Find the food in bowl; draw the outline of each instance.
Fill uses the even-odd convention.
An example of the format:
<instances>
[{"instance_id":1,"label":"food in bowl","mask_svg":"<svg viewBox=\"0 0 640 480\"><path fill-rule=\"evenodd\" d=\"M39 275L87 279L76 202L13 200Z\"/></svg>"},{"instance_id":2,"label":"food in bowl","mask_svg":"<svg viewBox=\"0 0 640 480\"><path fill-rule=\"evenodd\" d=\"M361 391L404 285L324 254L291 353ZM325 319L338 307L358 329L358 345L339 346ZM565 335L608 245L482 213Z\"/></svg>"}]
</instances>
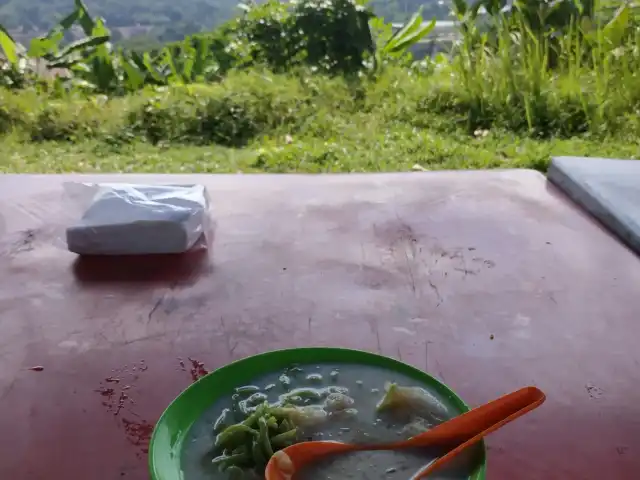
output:
<instances>
[{"instance_id":1,"label":"food in bowl","mask_svg":"<svg viewBox=\"0 0 640 480\"><path fill-rule=\"evenodd\" d=\"M265 466L275 452L297 442L316 440L330 440L368 444L398 441L418 434L461 413L453 401L416 384L415 380L398 372L371 365L322 363L315 365L293 365L282 371L264 375L246 385L238 386L232 393L216 402L191 428L183 448L181 464L185 480L209 480L263 479ZM443 452L436 449L393 451L365 451L329 456L296 472L293 480L336 479L368 479L405 480ZM467 455L437 478L466 479L473 472L477 458Z\"/></svg>"}]
</instances>

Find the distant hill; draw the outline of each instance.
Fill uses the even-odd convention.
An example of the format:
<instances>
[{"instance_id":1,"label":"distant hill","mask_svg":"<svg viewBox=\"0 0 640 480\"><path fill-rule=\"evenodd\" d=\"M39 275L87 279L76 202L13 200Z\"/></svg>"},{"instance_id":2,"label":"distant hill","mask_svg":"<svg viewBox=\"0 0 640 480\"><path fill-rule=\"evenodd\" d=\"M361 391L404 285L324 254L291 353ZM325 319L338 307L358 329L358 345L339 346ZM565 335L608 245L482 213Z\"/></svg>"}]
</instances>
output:
<instances>
[{"instance_id":1,"label":"distant hill","mask_svg":"<svg viewBox=\"0 0 640 480\"><path fill-rule=\"evenodd\" d=\"M125 27L139 24L162 25L186 23L192 22L200 26L206 26L216 24L232 15L237 3L235 0L86 0L85 2L92 13L104 17L110 26L119 27ZM41 30L50 28L60 16L73 10L74 6L73 0L0 0L0 22L8 28L13 29L22 27L27 30Z\"/></svg>"},{"instance_id":2,"label":"distant hill","mask_svg":"<svg viewBox=\"0 0 640 480\"><path fill-rule=\"evenodd\" d=\"M189 34L211 29L236 15L239 11L237 7L238 0L84 0L90 11L106 19L117 40L124 38L139 39L143 42L151 42L155 40L163 42L180 39ZM65 14L73 10L73 0L0 0L0 23L11 31L18 40L24 42L47 31ZM389 21L401 21L407 18L422 5L425 19L433 17L440 19L446 19L450 8L450 0L371 0L371 4L375 11Z\"/></svg>"}]
</instances>

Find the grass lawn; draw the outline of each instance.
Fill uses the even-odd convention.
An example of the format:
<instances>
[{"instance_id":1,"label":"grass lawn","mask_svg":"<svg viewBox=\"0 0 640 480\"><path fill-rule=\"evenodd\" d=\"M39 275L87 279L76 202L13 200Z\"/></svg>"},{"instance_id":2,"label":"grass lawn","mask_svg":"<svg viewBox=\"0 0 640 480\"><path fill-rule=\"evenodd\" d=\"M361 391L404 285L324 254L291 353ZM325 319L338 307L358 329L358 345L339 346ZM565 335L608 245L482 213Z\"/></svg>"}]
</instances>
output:
<instances>
[{"instance_id":1,"label":"grass lawn","mask_svg":"<svg viewBox=\"0 0 640 480\"><path fill-rule=\"evenodd\" d=\"M552 155L596 156L635 159L640 153L640 122L633 108L618 98L610 120L585 127L583 110L575 109L573 96L564 97L554 89L538 100L533 132L522 119L525 110L521 103L505 104L497 97L477 111L478 100L459 87L450 87L433 76L412 75L402 69L391 69L375 81L354 85L342 79L317 76L276 75L257 71L233 73L220 84L179 86L166 89L151 89L120 97L83 96L74 93L62 98L32 91L14 92L0 90L0 172L48 173L69 172L307 172L360 172L500 168L530 168L545 171ZM477 93L480 98L492 89L491 84Z\"/></svg>"},{"instance_id":2,"label":"grass lawn","mask_svg":"<svg viewBox=\"0 0 640 480\"><path fill-rule=\"evenodd\" d=\"M253 142L243 148L232 148L215 145L200 146L171 144L159 146L140 141L121 145L95 140L77 143L61 142L23 142L11 136L0 140L0 171L4 173L120 172L214 173L229 172L324 172L411 171L417 164L425 169L530 168L545 171L552 155L598 156L636 159L640 151L638 141L613 139L603 141L579 138L542 140L518 137L512 134L490 133L483 138L428 129L410 130L397 125L390 126L378 131L366 129L336 138L301 138L281 136Z\"/></svg>"}]
</instances>

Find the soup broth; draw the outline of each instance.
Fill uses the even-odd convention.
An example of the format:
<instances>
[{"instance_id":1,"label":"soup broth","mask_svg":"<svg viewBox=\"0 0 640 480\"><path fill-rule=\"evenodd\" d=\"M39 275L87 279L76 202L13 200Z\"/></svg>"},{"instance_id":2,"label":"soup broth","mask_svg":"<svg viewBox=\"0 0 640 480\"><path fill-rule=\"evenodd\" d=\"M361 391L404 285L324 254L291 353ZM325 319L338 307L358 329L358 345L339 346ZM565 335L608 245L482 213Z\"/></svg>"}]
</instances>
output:
<instances>
[{"instance_id":1,"label":"soup broth","mask_svg":"<svg viewBox=\"0 0 640 480\"><path fill-rule=\"evenodd\" d=\"M288 443L312 440L333 440L351 443L379 443L396 441L410 437L461 413L450 398L440 396L435 392L411 388L420 387L415 380L397 372L368 365L350 364L295 365L283 372L274 372L255 379L252 384L236 389L236 393L216 401L191 428L184 444L181 462L185 480L227 480L231 478L263 479L264 464L268 458L264 451L256 453L261 459L254 458L256 444L239 445L236 451L214 446L225 430L220 423L252 422L248 416L259 414L261 405L275 415L260 421L271 438L272 445L266 445L267 452L284 447L286 443L278 441L291 433L296 435ZM360 452L329 457L296 473L295 480L331 479L409 479L411 475L442 453L440 451L395 451ZM473 458L467 456L438 478L467 479L476 464ZM400 394L390 400L388 408L381 410L377 407L382 398L390 398L396 385L403 386L397 389ZM278 425L274 416L290 411L296 415ZM220 467L235 462L239 466L223 472ZM256 432L260 430L256 421L254 427ZM413 396L419 392L419 402Z\"/></svg>"},{"instance_id":2,"label":"soup broth","mask_svg":"<svg viewBox=\"0 0 640 480\"><path fill-rule=\"evenodd\" d=\"M431 461L444 453L437 449L427 450L419 450L383 451L365 451L329 456L305 467L294 475L293 480L408 480ZM431 474L428 478L432 480L453 480L466 479L473 471L474 460L480 452L476 449L471 449L466 453L462 453L460 457L437 473Z\"/></svg>"}]
</instances>

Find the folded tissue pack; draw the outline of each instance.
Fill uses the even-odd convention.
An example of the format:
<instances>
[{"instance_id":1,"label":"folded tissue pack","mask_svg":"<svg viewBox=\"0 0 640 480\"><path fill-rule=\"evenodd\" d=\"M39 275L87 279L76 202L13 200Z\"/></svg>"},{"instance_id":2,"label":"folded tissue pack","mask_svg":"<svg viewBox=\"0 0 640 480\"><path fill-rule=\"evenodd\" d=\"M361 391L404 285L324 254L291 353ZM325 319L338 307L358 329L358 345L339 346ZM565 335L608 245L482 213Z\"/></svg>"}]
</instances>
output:
<instances>
[{"instance_id":1,"label":"folded tissue pack","mask_svg":"<svg viewBox=\"0 0 640 480\"><path fill-rule=\"evenodd\" d=\"M70 251L83 255L126 255L183 253L193 247L203 234L207 237L210 223L208 195L203 185L140 185L116 183L88 184L95 192L88 207L77 224L66 229L67 246Z\"/></svg>"}]
</instances>

